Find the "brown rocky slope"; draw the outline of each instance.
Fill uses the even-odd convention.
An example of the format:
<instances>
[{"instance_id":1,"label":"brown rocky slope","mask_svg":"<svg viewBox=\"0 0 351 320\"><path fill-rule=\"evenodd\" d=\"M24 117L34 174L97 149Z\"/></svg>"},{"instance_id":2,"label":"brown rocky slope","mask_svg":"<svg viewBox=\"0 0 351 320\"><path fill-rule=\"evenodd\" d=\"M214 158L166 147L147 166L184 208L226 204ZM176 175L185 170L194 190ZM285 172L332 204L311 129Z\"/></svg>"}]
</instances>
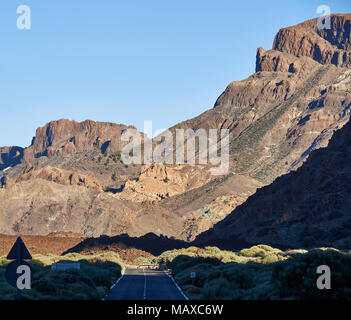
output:
<instances>
[{"instance_id":1,"label":"brown rocky slope","mask_svg":"<svg viewBox=\"0 0 351 320\"><path fill-rule=\"evenodd\" d=\"M279 176L297 168L305 161L311 151L327 145L334 131L342 127L350 118L351 96L351 70L347 68L347 62L334 65L332 61L307 51L287 50L303 43L309 34L309 41L317 44L323 53L332 47L334 52L349 51L350 15L333 15L331 21L332 30L327 34L318 31L316 19L288 28L280 30L275 38L272 50L257 49L256 73L244 80L231 83L217 100L214 108L193 119L181 123L170 129L196 129L228 128L231 133L230 151L231 168L226 178L208 182L193 190L186 189L182 192L172 193L173 197L160 200L160 205L170 210L191 214L193 220L186 222L184 233L193 238L194 233L203 231L247 199L254 189L248 188L245 195L236 193L234 188L227 184L227 177L240 176L240 183L248 187L253 180L256 187L270 183ZM133 185L135 197L148 197L149 190L143 178L127 185ZM211 184L224 191L222 195L213 200L214 193ZM234 208L227 207L227 203L234 204ZM126 188L129 197L131 197L130 188ZM336 36L329 36L331 31ZM285 45L289 40L291 45ZM166 189L162 194L168 194ZM126 196L123 191L120 196ZM210 196L208 190L212 190Z\"/></svg>"},{"instance_id":2,"label":"brown rocky slope","mask_svg":"<svg viewBox=\"0 0 351 320\"><path fill-rule=\"evenodd\" d=\"M0 234L7 234L44 235L55 232L71 232L84 234L85 236L114 235L126 233L132 236L139 236L151 232L176 236L182 232L182 219L177 215L139 203L135 203L116 199L112 193L101 192L96 189L80 185L66 185L42 179L33 179L26 181L21 181L0 190Z\"/></svg>"},{"instance_id":3,"label":"brown rocky slope","mask_svg":"<svg viewBox=\"0 0 351 320\"><path fill-rule=\"evenodd\" d=\"M335 133L327 147L312 152L307 161L296 171L291 172L279 178L270 185L260 189L243 204L237 208L228 216L211 230L206 232L198 237L198 241L210 241L225 242L227 246L239 240L243 240L252 244L258 243L275 244L287 247L317 247L328 246L344 248L351 248L351 235L350 231L351 223L351 200L350 196L351 188L351 122Z\"/></svg>"},{"instance_id":4,"label":"brown rocky slope","mask_svg":"<svg viewBox=\"0 0 351 320\"><path fill-rule=\"evenodd\" d=\"M256 66L256 73L244 80L232 82L216 101L214 108L193 119L188 120L177 125L171 129L228 128L231 133L230 149L232 165L231 170L238 174L249 176L265 184L269 183L282 174L298 167L313 149L326 146L334 130L343 126L349 120L351 101L351 73L347 62L335 65L331 61L305 51L300 52L301 42L305 41L305 34L311 34L308 41L319 46L322 53L332 46L336 50L344 50L349 54L349 43L351 15L332 15L332 28L328 34L336 34L337 40L317 31L312 33L311 28L316 28L317 19L279 31L274 42L273 49L267 51L262 48L257 49Z\"/></svg>"}]
</instances>

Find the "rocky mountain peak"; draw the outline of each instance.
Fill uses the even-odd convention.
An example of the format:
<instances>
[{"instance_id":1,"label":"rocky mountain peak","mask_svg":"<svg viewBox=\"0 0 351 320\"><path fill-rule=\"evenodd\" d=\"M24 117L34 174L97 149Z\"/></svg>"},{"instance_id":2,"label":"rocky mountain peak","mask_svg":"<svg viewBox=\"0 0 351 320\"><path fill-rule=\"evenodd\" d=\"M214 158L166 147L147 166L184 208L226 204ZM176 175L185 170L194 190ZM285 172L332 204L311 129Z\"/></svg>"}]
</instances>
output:
<instances>
[{"instance_id":1,"label":"rocky mountain peak","mask_svg":"<svg viewBox=\"0 0 351 320\"><path fill-rule=\"evenodd\" d=\"M38 158L42 156L48 156L72 154L76 152L99 149L102 153L120 151L123 146L123 142L120 138L124 130L129 129L137 129L133 126L127 126L122 124L118 124L106 122L97 122L89 120L81 122L71 121L64 118L59 120L50 122L43 127L38 128L32 142L31 146L25 149L24 154L24 161L28 161L34 158Z\"/></svg>"},{"instance_id":2,"label":"rocky mountain peak","mask_svg":"<svg viewBox=\"0 0 351 320\"><path fill-rule=\"evenodd\" d=\"M319 29L317 24L318 18L312 19L291 27L280 29L275 38L272 49L282 52L288 53L298 57L302 56L309 57L321 64L333 64L342 67L351 67L351 14L336 14L330 16L330 29Z\"/></svg>"}]
</instances>

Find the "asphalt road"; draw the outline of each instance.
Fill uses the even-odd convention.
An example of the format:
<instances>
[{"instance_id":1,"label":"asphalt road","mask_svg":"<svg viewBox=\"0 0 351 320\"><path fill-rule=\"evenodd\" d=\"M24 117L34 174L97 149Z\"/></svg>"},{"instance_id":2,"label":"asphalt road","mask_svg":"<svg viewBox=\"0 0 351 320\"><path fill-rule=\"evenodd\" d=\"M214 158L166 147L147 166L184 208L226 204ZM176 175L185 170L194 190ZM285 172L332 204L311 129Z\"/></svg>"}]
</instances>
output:
<instances>
[{"instance_id":1,"label":"asphalt road","mask_svg":"<svg viewBox=\"0 0 351 320\"><path fill-rule=\"evenodd\" d=\"M185 298L176 286L171 278L167 275L165 271L145 269L127 269L124 274L123 278L112 288L106 300L185 300Z\"/></svg>"}]
</instances>

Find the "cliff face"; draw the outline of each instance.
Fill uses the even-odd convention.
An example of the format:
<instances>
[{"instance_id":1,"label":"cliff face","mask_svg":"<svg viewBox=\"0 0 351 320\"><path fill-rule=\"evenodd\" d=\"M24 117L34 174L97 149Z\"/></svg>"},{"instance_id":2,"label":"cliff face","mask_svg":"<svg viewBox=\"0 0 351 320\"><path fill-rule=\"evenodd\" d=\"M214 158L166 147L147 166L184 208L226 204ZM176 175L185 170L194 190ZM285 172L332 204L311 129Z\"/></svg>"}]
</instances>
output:
<instances>
[{"instance_id":1,"label":"cliff face","mask_svg":"<svg viewBox=\"0 0 351 320\"><path fill-rule=\"evenodd\" d=\"M351 25L351 14L345 14L341 15L330 15L330 29L319 29L317 26L317 19L313 19L292 27L281 29L276 36L273 45L273 50L289 53L295 56L304 56L309 57L322 64L332 64L343 67L351 66L351 39L350 35Z\"/></svg>"},{"instance_id":2,"label":"cliff face","mask_svg":"<svg viewBox=\"0 0 351 320\"><path fill-rule=\"evenodd\" d=\"M24 150L24 161L26 161L43 156L63 155L72 154L76 152L91 150L100 150L102 153L120 151L125 143L120 138L123 130L136 128L132 126L126 126L122 124L109 123L105 122L96 122L88 120L80 123L79 122L62 119L57 121L53 121L47 124L43 127L37 129L35 138L33 138L32 145Z\"/></svg>"}]
</instances>

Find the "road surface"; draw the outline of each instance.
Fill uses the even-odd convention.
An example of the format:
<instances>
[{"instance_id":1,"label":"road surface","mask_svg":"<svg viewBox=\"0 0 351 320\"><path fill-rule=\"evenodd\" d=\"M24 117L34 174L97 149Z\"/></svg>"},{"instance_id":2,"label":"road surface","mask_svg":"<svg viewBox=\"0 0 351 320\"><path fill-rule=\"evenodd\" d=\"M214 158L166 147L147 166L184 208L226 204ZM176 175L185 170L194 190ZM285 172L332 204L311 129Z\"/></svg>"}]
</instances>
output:
<instances>
[{"instance_id":1,"label":"road surface","mask_svg":"<svg viewBox=\"0 0 351 320\"><path fill-rule=\"evenodd\" d=\"M106 300L185 300L185 298L179 290L171 278L167 274L166 272L161 270L141 269L126 269L123 277L119 281L111 290Z\"/></svg>"}]
</instances>

